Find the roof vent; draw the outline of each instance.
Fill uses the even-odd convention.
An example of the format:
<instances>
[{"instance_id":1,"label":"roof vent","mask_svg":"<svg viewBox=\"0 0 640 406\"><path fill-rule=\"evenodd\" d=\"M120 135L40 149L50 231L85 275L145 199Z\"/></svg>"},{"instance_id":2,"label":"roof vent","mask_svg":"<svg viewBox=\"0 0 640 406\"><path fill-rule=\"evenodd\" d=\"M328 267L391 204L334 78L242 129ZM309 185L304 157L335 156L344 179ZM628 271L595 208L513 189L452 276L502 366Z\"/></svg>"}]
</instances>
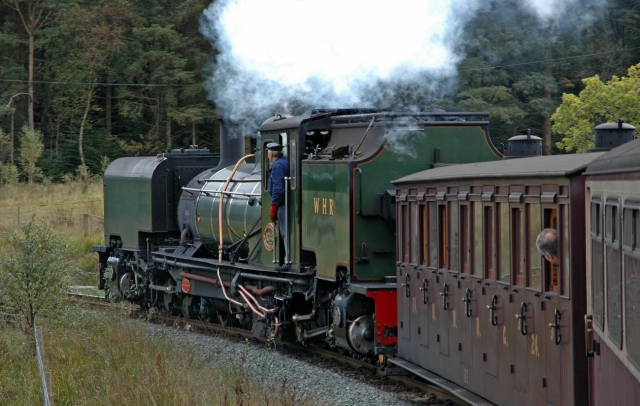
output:
<instances>
[{"instance_id":1,"label":"roof vent","mask_svg":"<svg viewBox=\"0 0 640 406\"><path fill-rule=\"evenodd\" d=\"M508 140L508 148L509 152L508 156L504 156L504 159L510 159L528 157L540 156L542 151L542 139L539 137L531 135L531 131L529 128L526 135L520 135L512 137Z\"/></svg>"},{"instance_id":2,"label":"roof vent","mask_svg":"<svg viewBox=\"0 0 640 406\"><path fill-rule=\"evenodd\" d=\"M599 125L594 128L594 135L595 147L588 150L588 152L598 152L607 151L634 139L634 136L636 128L631 125L626 123L620 118L617 123L607 123Z\"/></svg>"}]
</instances>

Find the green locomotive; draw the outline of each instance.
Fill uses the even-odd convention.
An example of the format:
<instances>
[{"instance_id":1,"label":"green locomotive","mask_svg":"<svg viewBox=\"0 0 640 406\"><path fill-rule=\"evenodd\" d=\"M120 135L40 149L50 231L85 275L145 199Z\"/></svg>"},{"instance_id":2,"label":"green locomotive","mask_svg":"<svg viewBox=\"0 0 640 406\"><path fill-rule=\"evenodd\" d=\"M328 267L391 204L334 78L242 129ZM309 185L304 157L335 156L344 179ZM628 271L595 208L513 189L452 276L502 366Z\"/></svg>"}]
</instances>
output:
<instances>
[{"instance_id":1,"label":"green locomotive","mask_svg":"<svg viewBox=\"0 0 640 406\"><path fill-rule=\"evenodd\" d=\"M198 173L185 180L186 167L155 172L153 176L138 177L138 166L115 161L105 174L105 245L93 248L100 254L101 283L111 295L184 315L248 327L257 335L276 334L304 341L321 340L338 349L362 355L381 354L397 343L396 261L395 202L407 196L397 196L392 181L408 174L443 165L502 159L488 136L488 113L404 112L346 109L342 110L315 110L304 116L274 116L261 125L255 155L240 157L236 150L222 154L228 164L205 170L194 160ZM270 166L266 146L273 143L280 144L289 163L284 210L277 222L284 222L286 238L279 238L279 226L270 219L271 198L268 187ZM171 230L151 227L147 221L157 216L144 211L155 206L174 211ZM154 176L172 178L175 182L161 191L153 191ZM284 251L289 252L283 264Z\"/></svg>"}]
</instances>

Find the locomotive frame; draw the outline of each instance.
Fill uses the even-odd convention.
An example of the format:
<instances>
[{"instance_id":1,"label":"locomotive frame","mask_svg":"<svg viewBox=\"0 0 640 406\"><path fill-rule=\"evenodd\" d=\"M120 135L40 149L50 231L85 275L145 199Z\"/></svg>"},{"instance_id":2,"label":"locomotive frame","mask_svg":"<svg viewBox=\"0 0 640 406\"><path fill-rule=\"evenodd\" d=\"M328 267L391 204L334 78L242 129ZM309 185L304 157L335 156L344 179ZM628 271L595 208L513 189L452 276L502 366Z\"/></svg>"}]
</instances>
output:
<instances>
[{"instance_id":1,"label":"locomotive frame","mask_svg":"<svg viewBox=\"0 0 640 406\"><path fill-rule=\"evenodd\" d=\"M153 205L165 205L164 195L179 196L170 230L162 226L148 228L130 216L124 221L108 217L104 245L93 247L100 255L101 282L111 296L130 300L148 307L157 306L166 312L244 326L260 336L272 334L305 342L320 341L358 356L384 355L396 347L395 239L395 193L390 180L439 164L501 159L488 134L487 113L418 113L363 109L341 110L316 110L307 116L274 116L261 126L255 156L244 156L234 148L223 148L225 163L189 178L181 177L176 170L156 171L142 178L140 186L146 189L160 177L178 179L173 189L150 194ZM266 186L269 168L264 146L271 142L281 143L291 162L285 220L288 226L290 259L287 270L278 269L279 245L267 212L271 201ZM135 164L126 175L117 169L124 163L117 159L105 174L105 212L124 204L120 213L141 211L141 218L146 218L147 195L111 193L128 178L137 177ZM118 228L131 230L123 235Z\"/></svg>"}]
</instances>

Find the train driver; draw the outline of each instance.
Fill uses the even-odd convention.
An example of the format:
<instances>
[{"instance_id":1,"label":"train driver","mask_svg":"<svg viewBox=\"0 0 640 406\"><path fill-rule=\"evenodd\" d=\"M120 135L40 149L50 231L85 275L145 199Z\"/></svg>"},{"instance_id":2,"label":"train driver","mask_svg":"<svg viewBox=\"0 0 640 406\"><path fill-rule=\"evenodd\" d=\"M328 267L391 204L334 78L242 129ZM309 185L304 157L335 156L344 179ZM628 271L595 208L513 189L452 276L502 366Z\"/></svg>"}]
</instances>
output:
<instances>
[{"instance_id":1,"label":"train driver","mask_svg":"<svg viewBox=\"0 0 640 406\"><path fill-rule=\"evenodd\" d=\"M558 252L557 233L556 229L546 228L541 231L536 240L536 246L541 255L543 255L547 261L554 265L558 265L559 261Z\"/></svg>"},{"instance_id":2,"label":"train driver","mask_svg":"<svg viewBox=\"0 0 640 406\"><path fill-rule=\"evenodd\" d=\"M289 177L289 162L288 157L284 156L283 152L283 145L276 143L269 143L266 147L268 151L268 157L271 167L268 188L271 199L270 218L275 225L280 218L279 227L279 233L284 242L285 251L284 264L276 268L278 270L288 270L289 257L287 252L288 246L286 242L287 234L285 217L286 213L285 208L285 177Z\"/></svg>"}]
</instances>

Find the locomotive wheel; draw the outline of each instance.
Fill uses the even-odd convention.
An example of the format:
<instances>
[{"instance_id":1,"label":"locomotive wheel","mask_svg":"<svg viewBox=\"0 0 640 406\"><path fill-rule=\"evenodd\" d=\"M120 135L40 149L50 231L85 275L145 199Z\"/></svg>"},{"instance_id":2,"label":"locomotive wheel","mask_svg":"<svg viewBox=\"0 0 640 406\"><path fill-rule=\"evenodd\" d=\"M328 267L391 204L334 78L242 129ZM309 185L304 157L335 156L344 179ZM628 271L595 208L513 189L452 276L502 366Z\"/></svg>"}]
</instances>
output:
<instances>
[{"instance_id":1,"label":"locomotive wheel","mask_svg":"<svg viewBox=\"0 0 640 406\"><path fill-rule=\"evenodd\" d=\"M235 325L234 324L233 322L234 318L231 314L230 312L216 311L217 315L216 319L220 325L227 327L231 327Z\"/></svg>"},{"instance_id":2,"label":"locomotive wheel","mask_svg":"<svg viewBox=\"0 0 640 406\"><path fill-rule=\"evenodd\" d=\"M120 277L119 282L119 288L121 296L126 298L131 286L132 276L133 276L131 272L126 272Z\"/></svg>"},{"instance_id":3,"label":"locomotive wheel","mask_svg":"<svg viewBox=\"0 0 640 406\"><path fill-rule=\"evenodd\" d=\"M196 318L197 312L196 305L195 307L192 303L193 301L193 297L189 296L187 296L182 299L181 306L181 312L184 318L188 319L192 319Z\"/></svg>"},{"instance_id":4,"label":"locomotive wheel","mask_svg":"<svg viewBox=\"0 0 640 406\"><path fill-rule=\"evenodd\" d=\"M167 294L163 294L163 299L161 303L160 304L160 309L161 309L163 313L171 315L178 315L178 310L174 303L173 302L173 298L171 295Z\"/></svg>"},{"instance_id":5,"label":"locomotive wheel","mask_svg":"<svg viewBox=\"0 0 640 406\"><path fill-rule=\"evenodd\" d=\"M363 315L352 322L348 329L348 336L351 347L358 353L364 355L372 354L374 351L374 332L375 324L371 315Z\"/></svg>"}]
</instances>

